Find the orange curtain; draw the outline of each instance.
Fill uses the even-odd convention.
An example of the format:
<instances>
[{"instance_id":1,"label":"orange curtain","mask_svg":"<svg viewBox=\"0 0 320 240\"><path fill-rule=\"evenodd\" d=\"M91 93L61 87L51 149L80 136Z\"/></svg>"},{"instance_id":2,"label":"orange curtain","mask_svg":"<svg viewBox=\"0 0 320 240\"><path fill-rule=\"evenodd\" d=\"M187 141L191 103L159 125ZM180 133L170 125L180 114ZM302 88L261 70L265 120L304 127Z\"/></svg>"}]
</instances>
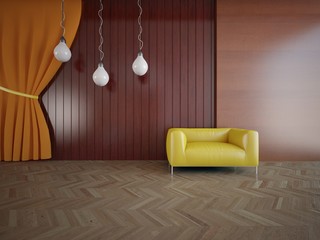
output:
<instances>
[{"instance_id":1,"label":"orange curtain","mask_svg":"<svg viewBox=\"0 0 320 240\"><path fill-rule=\"evenodd\" d=\"M19 161L45 159L51 158L51 146L49 130L40 105L39 100L31 98L28 96L20 96L6 90L10 90L34 96L39 96L56 73L61 64L53 57L53 49L59 42L62 32L60 25L61 17L61 0L1 0L0 5L0 101L0 160L9 161ZM65 25L66 29L65 36L68 45L70 45L74 38L78 27L81 15L81 0L65 0Z\"/></svg>"}]
</instances>

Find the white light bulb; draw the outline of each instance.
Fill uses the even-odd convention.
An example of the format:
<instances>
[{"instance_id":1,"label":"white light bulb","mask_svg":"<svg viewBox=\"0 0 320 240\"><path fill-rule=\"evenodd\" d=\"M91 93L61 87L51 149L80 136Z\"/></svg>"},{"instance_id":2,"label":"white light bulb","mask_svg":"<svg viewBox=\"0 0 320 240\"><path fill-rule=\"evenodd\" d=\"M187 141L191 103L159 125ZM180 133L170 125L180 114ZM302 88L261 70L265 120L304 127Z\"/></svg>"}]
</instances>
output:
<instances>
[{"instance_id":1,"label":"white light bulb","mask_svg":"<svg viewBox=\"0 0 320 240\"><path fill-rule=\"evenodd\" d=\"M54 52L53 52L56 59L61 62L66 62L70 60L71 56L71 52L67 45L66 46L66 42L64 38L65 37L61 37L59 44L54 48Z\"/></svg>"},{"instance_id":2,"label":"white light bulb","mask_svg":"<svg viewBox=\"0 0 320 240\"><path fill-rule=\"evenodd\" d=\"M148 70L148 65L144 58L143 59L143 55L141 51L138 54L137 58L135 60L132 65L132 68L135 74L139 76L143 76Z\"/></svg>"},{"instance_id":3,"label":"white light bulb","mask_svg":"<svg viewBox=\"0 0 320 240\"><path fill-rule=\"evenodd\" d=\"M104 68L102 63L100 61L97 68L93 74L93 80L96 85L101 86L105 86L109 81L109 76L107 72Z\"/></svg>"}]
</instances>

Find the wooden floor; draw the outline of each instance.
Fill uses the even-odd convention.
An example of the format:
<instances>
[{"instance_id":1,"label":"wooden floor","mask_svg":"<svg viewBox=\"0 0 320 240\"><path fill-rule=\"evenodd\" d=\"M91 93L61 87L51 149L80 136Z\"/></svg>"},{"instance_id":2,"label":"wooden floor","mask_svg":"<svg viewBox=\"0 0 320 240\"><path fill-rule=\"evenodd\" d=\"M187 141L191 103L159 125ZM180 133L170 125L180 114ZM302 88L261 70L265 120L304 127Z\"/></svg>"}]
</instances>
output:
<instances>
[{"instance_id":1,"label":"wooden floor","mask_svg":"<svg viewBox=\"0 0 320 240\"><path fill-rule=\"evenodd\" d=\"M112 240L117 239L139 240L148 239L181 240L196 239L268 239L273 240L320 239L320 162L287 162L283 163L263 162L259 168L259 180L255 181L255 168L175 168L175 175L171 178L166 161L35 161L12 163L0 162L0 240L47 239L71 240L90 239Z\"/></svg>"}]
</instances>

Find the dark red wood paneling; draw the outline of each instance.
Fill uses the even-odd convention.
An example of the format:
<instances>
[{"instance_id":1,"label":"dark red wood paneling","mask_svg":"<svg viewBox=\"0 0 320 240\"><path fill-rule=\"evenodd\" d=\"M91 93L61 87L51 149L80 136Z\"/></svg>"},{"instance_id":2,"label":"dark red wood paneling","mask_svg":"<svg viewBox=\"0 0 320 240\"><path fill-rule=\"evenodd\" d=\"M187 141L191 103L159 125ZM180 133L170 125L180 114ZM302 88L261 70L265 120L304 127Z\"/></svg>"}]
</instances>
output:
<instances>
[{"instance_id":1,"label":"dark red wood paneling","mask_svg":"<svg viewBox=\"0 0 320 240\"><path fill-rule=\"evenodd\" d=\"M100 23L98 17L99 1L84 0L82 17L77 36L71 49L73 54L71 61L63 64L44 96L43 101L48 113L48 120L52 125L53 159L146 159L165 159L165 138L168 127L213 127L214 105L213 99L214 89L213 55L214 39L214 0L166 0L150 1L142 0L143 11L142 20L143 31L142 36L144 42L143 53L149 65L149 70L144 77L135 76L131 67L138 51L137 35L138 31L137 19L139 12L136 1L122 0L104 0L103 19L104 17L103 34L104 66L110 77L108 85L102 88L94 85L92 75L97 67L99 60L98 46L99 42L98 28Z\"/></svg>"},{"instance_id":2,"label":"dark red wood paneling","mask_svg":"<svg viewBox=\"0 0 320 240\"><path fill-rule=\"evenodd\" d=\"M173 82L172 85L173 96L172 98L173 120L172 125L176 127L182 126L181 125L181 69L181 48L180 44L181 40L181 30L180 32L181 24L181 1L172 1L172 9L174 9L173 16L173 20L172 26L173 24L172 41L173 46L172 57L173 65L174 67L172 75Z\"/></svg>"},{"instance_id":3,"label":"dark red wood paneling","mask_svg":"<svg viewBox=\"0 0 320 240\"><path fill-rule=\"evenodd\" d=\"M103 154L102 159L110 159L111 153L110 149L111 141L110 135L111 121L111 95L110 93L112 84L112 80L111 80L107 86L108 91L103 91L102 108L103 115L102 120L102 124L103 128L101 132L103 136ZM104 29L103 33L104 41L104 45L103 45L105 56L104 65L108 72L110 79L112 79L111 71L110 73L111 65L111 61L110 57L111 51L111 40L112 38L110 33L111 31L111 15L112 17L111 8L111 2L109 1L104 4L103 18L104 20Z\"/></svg>"},{"instance_id":4,"label":"dark red wood paneling","mask_svg":"<svg viewBox=\"0 0 320 240\"><path fill-rule=\"evenodd\" d=\"M125 97L120 95L119 94L119 86L121 83L121 79L117 79L118 74L121 67L119 63L119 28L120 10L119 1L111 1L111 31L107 34L111 34L110 51L110 59L111 64L109 69L106 70L110 73L110 85L107 86L106 89L111 88L110 90L111 100L110 98L111 108L110 117L111 121L110 128L110 138L111 142L110 147L111 154L110 159L118 159L118 132L121 127L119 124L119 119L118 115L119 103L118 101L119 97ZM108 56L106 54L106 59ZM122 98L124 102L125 100ZM122 150L125 151L125 149Z\"/></svg>"},{"instance_id":5,"label":"dark red wood paneling","mask_svg":"<svg viewBox=\"0 0 320 240\"><path fill-rule=\"evenodd\" d=\"M173 62L173 24L174 16L173 1L167 0L163 2L167 6L164 25L165 34L164 35L164 63L165 61L164 68L164 80L165 78L164 87L164 102L165 110L164 117L165 115L164 124L164 128L167 128L171 126L173 122L173 67L174 69Z\"/></svg>"},{"instance_id":6,"label":"dark red wood paneling","mask_svg":"<svg viewBox=\"0 0 320 240\"><path fill-rule=\"evenodd\" d=\"M149 70L145 77L139 78L139 81L135 81L136 83L141 85L141 110L142 108L140 125L141 127L141 159L146 160L150 158L150 153L155 150L150 148L150 129L149 125L150 121L150 116L152 111L154 111L150 109L150 69L154 68L149 64L150 54L150 41L144 41L144 56L147 60L149 65ZM143 38L149 39L150 29L150 21L144 21L150 18L150 1L143 1L144 6L146 7L143 13L143 22L144 20L143 29ZM137 42L135 37L132 51L133 55L132 56L132 60L136 56ZM136 21L133 21L136 30L135 33L136 35L138 31ZM129 67L128 71L132 74L134 74Z\"/></svg>"}]
</instances>

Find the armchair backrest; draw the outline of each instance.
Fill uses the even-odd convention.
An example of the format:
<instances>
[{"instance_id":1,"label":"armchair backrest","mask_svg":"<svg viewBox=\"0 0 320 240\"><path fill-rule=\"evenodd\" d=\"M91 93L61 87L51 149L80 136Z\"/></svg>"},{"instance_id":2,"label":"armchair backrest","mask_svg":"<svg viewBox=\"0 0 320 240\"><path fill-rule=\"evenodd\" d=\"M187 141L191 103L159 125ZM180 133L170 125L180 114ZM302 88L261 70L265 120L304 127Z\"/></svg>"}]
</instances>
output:
<instances>
[{"instance_id":1,"label":"armchair backrest","mask_svg":"<svg viewBox=\"0 0 320 240\"><path fill-rule=\"evenodd\" d=\"M230 128L180 128L181 131L185 134L187 139L187 143L190 142L228 142L228 134L230 130Z\"/></svg>"}]
</instances>

